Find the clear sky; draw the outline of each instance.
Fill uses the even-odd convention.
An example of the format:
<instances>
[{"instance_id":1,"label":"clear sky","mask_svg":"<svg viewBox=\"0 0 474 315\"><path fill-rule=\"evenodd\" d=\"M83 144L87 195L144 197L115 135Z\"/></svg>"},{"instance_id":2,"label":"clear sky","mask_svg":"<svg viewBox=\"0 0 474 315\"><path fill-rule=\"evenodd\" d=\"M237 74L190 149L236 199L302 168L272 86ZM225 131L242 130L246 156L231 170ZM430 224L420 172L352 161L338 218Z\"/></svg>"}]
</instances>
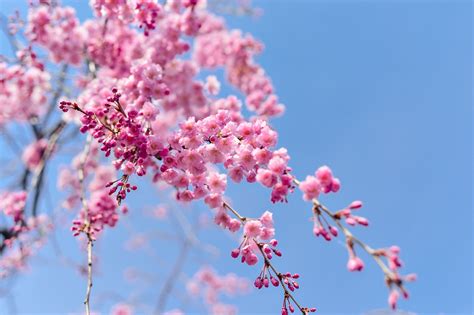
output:
<instances>
[{"instance_id":1,"label":"clear sky","mask_svg":"<svg viewBox=\"0 0 474 315\"><path fill-rule=\"evenodd\" d=\"M324 197L323 202L336 209L358 198L365 202L363 213L372 222L368 229L356 228L356 233L375 247L396 244L400 245L407 272L418 272L419 281L409 286L412 296L410 300L401 302L401 309L418 313L435 314L469 314L473 313L472 270L473 235L472 202L472 90L472 3L468 1L386 1L382 0L362 1L268 1L256 2L265 12L260 19L231 18L229 24L249 32L265 43L266 49L258 59L272 78L282 102L287 105L286 114L272 122L280 133L279 144L289 149L295 174L301 178L323 164L329 164L342 182L342 192ZM273 212L284 257L275 262L281 269L299 272L302 276L298 297L304 304L317 306L320 314L357 314L386 307L387 293L380 270L365 256L367 270L357 274L346 272L346 251L338 242L327 243L312 236L309 204L302 202L300 193L294 193L286 205L272 205L269 201L269 192L256 186L230 187L233 204L247 214L256 215L270 208ZM143 272L155 274L158 278L148 277L143 299L153 306L169 266L161 261L176 256L176 246L171 242L159 241L150 245L160 254L158 259L123 250L123 242L130 232L124 219L117 229L108 231L96 248L101 254L100 273L95 276L94 294L102 298L95 300L98 310L107 312L118 294L126 299L144 284L124 281L122 269L132 264L138 265ZM81 311L86 281L72 269L51 260L51 243L33 260L30 271L14 279L12 294L19 313L64 313ZM219 272L233 272L254 279L259 268L249 268L230 258L228 253L236 243L217 229L205 233L206 240L222 252L217 258L195 249L186 264L185 271L189 275L196 271L196 261L209 260ZM267 289L234 299L242 314L275 314L281 308L280 289ZM82 254L68 230L69 222L65 222L55 237L66 256L79 260ZM134 230L150 229L155 223L131 213ZM146 199L136 196L140 206L150 206L160 201L159 195ZM0 0L2 13L10 13L18 1ZM76 6L81 16L87 16L85 1L63 1ZM11 310L11 299L2 299L0 303L1 315ZM183 211L187 213L206 211L200 205ZM191 303L187 309L194 309L201 315L205 310ZM179 306L178 299L172 298L167 309ZM177 283L177 292L184 287ZM2 37L2 52L6 42Z\"/></svg>"}]
</instances>

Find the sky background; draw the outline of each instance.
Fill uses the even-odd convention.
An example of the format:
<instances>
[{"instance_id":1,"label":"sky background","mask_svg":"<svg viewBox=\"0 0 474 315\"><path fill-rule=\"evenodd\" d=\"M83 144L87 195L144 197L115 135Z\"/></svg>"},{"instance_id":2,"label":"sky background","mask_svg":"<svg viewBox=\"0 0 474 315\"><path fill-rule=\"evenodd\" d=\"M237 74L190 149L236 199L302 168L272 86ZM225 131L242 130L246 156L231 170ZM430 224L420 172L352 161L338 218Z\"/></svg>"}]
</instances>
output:
<instances>
[{"instance_id":1,"label":"sky background","mask_svg":"<svg viewBox=\"0 0 474 315\"><path fill-rule=\"evenodd\" d=\"M401 248L406 272L416 272L420 280L408 286L412 298L399 304L401 309L417 313L436 314L471 314L473 310L472 157L472 3L468 1L288 1L267 1L255 2L265 10L261 18L230 18L228 25L251 33L265 44L265 51L257 58L271 77L281 100L287 107L285 115L272 121L280 135L278 144L289 149L295 176L302 178L324 164L328 164L343 183L340 193L322 197L322 201L333 209L342 208L356 198L365 202L361 214L369 218L370 228L355 228L355 233L374 247L398 244ZM361 273L346 272L347 253L340 242L328 243L313 236L309 204L303 202L298 192L290 196L288 204L271 205L268 191L256 185L231 186L228 193L235 207L251 217L268 209L274 212L277 234L284 257L274 261L281 270L298 272L302 275L298 297L302 304L317 307L320 314L359 314L386 307L387 293L381 272L369 257L363 256L367 268ZM132 301L138 295L143 302L154 305L170 264L176 257L178 247L173 240L153 240L146 251L131 252L124 249L124 243L132 232L152 231L173 232L177 225L159 222L132 209L129 220L122 220L117 228L108 230L94 250L100 254L99 271L94 277L92 308L107 313L116 301ZM19 313L61 314L81 311L86 282L75 270L57 261L54 248L59 247L65 256L80 263L83 253L69 231L70 221L63 221L55 237L32 261L31 270L13 279L10 297L0 299L0 314L6 314L15 309ZM184 273L191 276L202 262L210 262L219 273L232 272L254 280L260 268L242 265L229 257L230 250L235 247L235 240L219 229L211 228L202 234L205 241L220 250L219 256L200 249L193 249L186 262ZM281 308L280 289L269 289L228 300L238 305L241 314L276 314ZM150 208L167 198L150 191L145 195L138 192L132 198L138 208ZM131 282L124 279L123 270L132 265L139 268L146 280ZM199 204L178 212L192 218L207 211ZM0 11L8 15L20 1L0 0ZM83 19L89 15L85 1L63 1L75 6ZM190 301L185 309L204 315L205 310L198 301ZM174 295L166 309L180 307L180 301ZM6 42L2 36L0 52L6 53ZM59 199L51 182L52 200ZM183 287L178 280L176 293L182 293Z\"/></svg>"}]
</instances>

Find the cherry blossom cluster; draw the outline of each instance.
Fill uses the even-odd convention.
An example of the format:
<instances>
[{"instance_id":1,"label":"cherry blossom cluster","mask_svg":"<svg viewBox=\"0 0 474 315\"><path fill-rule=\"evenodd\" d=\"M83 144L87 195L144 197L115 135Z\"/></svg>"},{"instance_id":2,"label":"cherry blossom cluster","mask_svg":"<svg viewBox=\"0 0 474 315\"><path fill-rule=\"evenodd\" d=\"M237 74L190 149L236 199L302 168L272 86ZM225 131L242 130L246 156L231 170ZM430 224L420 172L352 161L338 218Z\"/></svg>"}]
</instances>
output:
<instances>
[{"instance_id":1,"label":"cherry blossom cluster","mask_svg":"<svg viewBox=\"0 0 474 315\"><path fill-rule=\"evenodd\" d=\"M25 211L27 196L26 191L5 191L0 193L0 213L4 214L5 218L9 218L10 224L8 227L1 227L0 232L2 239L0 246L0 279L20 270L26 269L26 260L40 247L44 244L47 233L51 230L52 226L48 218L43 214L36 217L30 217L26 218Z\"/></svg>"},{"instance_id":2,"label":"cherry blossom cluster","mask_svg":"<svg viewBox=\"0 0 474 315\"><path fill-rule=\"evenodd\" d=\"M241 262L250 265L255 265L258 261L258 255L260 255L259 242L262 242L265 255L268 259L272 259L272 253L278 256L281 256L281 252L277 249L276 250L277 241L273 239L275 233L273 225L273 216L271 212L267 211L257 220L248 219L244 220L243 239L239 246L231 252L231 256L234 258L241 256Z\"/></svg>"},{"instance_id":3,"label":"cherry blossom cluster","mask_svg":"<svg viewBox=\"0 0 474 315\"><path fill-rule=\"evenodd\" d=\"M32 43L36 43L48 50L51 55L52 60L57 63L64 62L74 65L79 65L83 58L82 51L85 34L80 27L80 22L76 16L75 11L72 7L50 6L38 5L40 6L32 8L29 12L28 21L26 33Z\"/></svg>"},{"instance_id":4,"label":"cherry blossom cluster","mask_svg":"<svg viewBox=\"0 0 474 315\"><path fill-rule=\"evenodd\" d=\"M4 278L27 268L27 260L33 255L46 243L48 234L52 229L53 227L51 222L46 215L42 214L35 217L31 217L26 220L21 228L16 228L13 234L15 236L4 240L0 247L0 278ZM8 235L6 231L1 231L1 233L4 238Z\"/></svg>"},{"instance_id":5,"label":"cherry blossom cluster","mask_svg":"<svg viewBox=\"0 0 474 315\"><path fill-rule=\"evenodd\" d=\"M0 126L12 121L16 121L23 122L43 114L45 110L47 99L47 93L50 89L50 74L34 66L12 65L11 66L4 62L0 62Z\"/></svg>"},{"instance_id":6,"label":"cherry blossom cluster","mask_svg":"<svg viewBox=\"0 0 474 315\"><path fill-rule=\"evenodd\" d=\"M307 176L305 180L300 183L299 186L300 190L304 193L303 198L306 200L310 200L318 197L321 192L326 193L339 191L340 187L340 182L338 178L333 177L331 169L327 166L322 166L315 171L315 176Z\"/></svg>"},{"instance_id":7,"label":"cherry blossom cluster","mask_svg":"<svg viewBox=\"0 0 474 315\"><path fill-rule=\"evenodd\" d=\"M0 194L0 208L5 215L12 218L15 223L23 222L24 217L24 212L26 204L27 194L25 191L5 191Z\"/></svg>"},{"instance_id":8,"label":"cherry blossom cluster","mask_svg":"<svg viewBox=\"0 0 474 315\"><path fill-rule=\"evenodd\" d=\"M218 275L211 267L203 267L186 283L187 291L194 297L201 297L207 306L210 314L218 315L219 314L237 314L237 308L233 305L227 304L221 301L219 297L222 295L229 296L234 296L244 294L249 290L249 284L247 279L239 277L232 273L227 274L223 276Z\"/></svg>"},{"instance_id":9,"label":"cherry blossom cluster","mask_svg":"<svg viewBox=\"0 0 474 315\"><path fill-rule=\"evenodd\" d=\"M29 170L35 170L41 162L44 153L47 147L48 141L45 139L41 139L33 142L25 148L22 155L22 159L26 166Z\"/></svg>"},{"instance_id":10,"label":"cherry blossom cluster","mask_svg":"<svg viewBox=\"0 0 474 315\"><path fill-rule=\"evenodd\" d=\"M201 30L203 35L197 37L195 46L194 57L198 64L203 67L209 68L224 67L226 71L229 82L241 90L246 95L246 104L250 110L254 111L258 114L264 116L274 116L282 114L284 110L284 106L280 104L277 97L274 93L274 89L270 79L265 73L264 69L254 61L254 56L262 51L263 47L262 44L249 35L243 35L240 31L236 30L230 31L226 29L223 21L214 17L210 16L204 22Z\"/></svg>"},{"instance_id":11,"label":"cherry blossom cluster","mask_svg":"<svg viewBox=\"0 0 474 315\"><path fill-rule=\"evenodd\" d=\"M58 187L63 190L67 189L69 193L63 206L70 209L81 206L78 218L73 221L72 230L75 236L87 230L94 237L104 229L104 226L115 226L119 218L118 206L114 198L110 194L107 185L115 178L116 174L114 167L101 165L97 163L98 153L98 146L93 146L83 162L84 156L81 152L73 161L72 168L63 168L60 173L58 180ZM83 188L76 174L80 171L84 172L85 177L90 177L87 187L87 191L89 195L86 201L87 207L83 207L80 203L81 198L86 196L81 196ZM123 206L121 210L122 214L127 212L127 207Z\"/></svg>"},{"instance_id":12,"label":"cherry blossom cluster","mask_svg":"<svg viewBox=\"0 0 474 315\"><path fill-rule=\"evenodd\" d=\"M259 219L251 219L244 217L229 205L225 202L224 206L244 225L242 241L239 246L231 252L231 257L236 258L241 257L241 262L250 265L255 265L258 261L258 256L262 257L264 261L263 266L258 276L254 282L254 286L259 289L264 287L267 288L271 285L276 287L281 284L283 291L283 302L281 312L282 315L288 314L289 310L292 314L295 310L295 307L304 314L315 312L315 308L302 307L296 300L291 293L299 288L299 284L295 280L299 278L299 274L284 273L278 272L271 262L273 255L281 257L282 253L277 249L278 241L272 238L275 234L273 218L272 212L265 211Z\"/></svg>"},{"instance_id":13,"label":"cherry blossom cluster","mask_svg":"<svg viewBox=\"0 0 474 315\"><path fill-rule=\"evenodd\" d=\"M177 199L185 202L202 198L212 208L221 208L227 181L226 175L216 173L207 164L223 164L233 181L239 182L245 177L248 182L258 181L263 185L272 189L272 202L286 201L286 196L294 188L288 165L289 157L285 148L271 152L277 141L277 134L265 120L246 121L237 110L239 106L231 106L232 110L218 109L217 113L197 121L193 116L180 124L180 128L166 139L153 134L153 127L148 127L149 110L145 105L139 113L132 107L122 104L120 100L121 96L117 89L112 89L112 96L108 96L102 107L97 107L95 111L85 111L75 102L61 101L60 107L65 113L71 109L81 113L82 132L90 131L92 135L101 145L101 149L108 157L113 150L115 159L114 165L124 173L123 178L116 183L110 182L111 193L118 191L118 200L123 200L129 188L128 180L131 174L146 175L148 167L152 169L155 181L161 180L177 188ZM234 98L220 104L228 107ZM159 113L155 110L153 118Z\"/></svg>"}]
</instances>

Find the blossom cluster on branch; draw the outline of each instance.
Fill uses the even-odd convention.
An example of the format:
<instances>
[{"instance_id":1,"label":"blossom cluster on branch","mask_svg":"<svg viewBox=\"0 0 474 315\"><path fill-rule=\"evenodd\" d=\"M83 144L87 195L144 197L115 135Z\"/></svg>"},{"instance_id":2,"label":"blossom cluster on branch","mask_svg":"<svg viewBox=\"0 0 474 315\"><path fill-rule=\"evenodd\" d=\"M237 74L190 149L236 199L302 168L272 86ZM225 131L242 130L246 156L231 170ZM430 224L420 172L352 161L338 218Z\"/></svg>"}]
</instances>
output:
<instances>
[{"instance_id":1,"label":"blossom cluster on branch","mask_svg":"<svg viewBox=\"0 0 474 315\"><path fill-rule=\"evenodd\" d=\"M357 215L363 203L355 200L342 210L333 212L319 202L320 195L339 192L341 183L328 166L322 166L301 181L293 174L288 150L278 146L278 131L272 127L271 119L284 113L285 106L280 103L270 78L254 58L264 50L261 42L239 30L228 29L223 18L211 12L204 0L169 0L164 3L153 0L89 1L95 17L81 22L72 7L62 6L55 1L31 2L25 27L15 19L10 21L9 34L15 53L14 60L0 61L0 127L6 130L11 124L24 124L30 126L35 140L20 150L25 171L19 189L1 193L0 209L11 222L1 230L2 237L0 267L4 274L15 266L19 268L41 238L28 238L33 230L43 236L47 220L39 213L41 191L48 162L60 152L61 145L68 140L64 130L79 131L87 137L86 145L58 175L58 188L67 192L61 207L76 213L71 228L74 236L86 236L88 256L88 283L85 304L89 314L93 267L92 247L105 229L114 227L133 206L123 204L129 193L141 194L147 191L139 183L171 187L179 204L202 200L212 211L216 225L239 235L240 244L229 252L231 256L250 266L262 263L253 285L258 289L274 286L282 289L282 315L297 311L303 314L315 312L316 308L303 306L294 294L299 287L299 273L280 272L274 262L284 254L279 250L272 212L264 211L259 218L251 218L233 208L226 194L227 186L245 181L266 187L271 203L288 202L292 193L299 189L314 220L313 233L329 241L343 233L349 257L347 267L350 271L361 271L365 266L357 251L364 250L381 267L389 290L389 303L394 309L400 293L407 299L406 281L414 281L415 275L400 276L400 249L396 246L375 250L354 236L350 228L355 225L368 226L368 219ZM203 268L186 285L192 295L205 295L206 306L215 314L233 314L237 309L218 300L219 293L233 294L245 288L245 281L234 275L218 276L211 268ZM214 74L202 76L218 69L224 69L226 81L244 96L222 95L220 88L223 83ZM118 305L115 314L132 312L127 305ZM25 42L18 41L16 34L23 31ZM13 250L15 241L19 243L20 252Z\"/></svg>"}]
</instances>

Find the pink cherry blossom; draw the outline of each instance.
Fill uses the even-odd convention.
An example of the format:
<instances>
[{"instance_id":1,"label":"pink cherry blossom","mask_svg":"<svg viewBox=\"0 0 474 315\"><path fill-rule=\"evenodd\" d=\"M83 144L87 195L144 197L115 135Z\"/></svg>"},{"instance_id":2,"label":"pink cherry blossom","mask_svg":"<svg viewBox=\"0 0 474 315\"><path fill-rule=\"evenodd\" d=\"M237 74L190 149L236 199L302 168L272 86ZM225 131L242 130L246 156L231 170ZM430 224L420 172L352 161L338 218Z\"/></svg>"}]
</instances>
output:
<instances>
[{"instance_id":1,"label":"pink cherry blossom","mask_svg":"<svg viewBox=\"0 0 474 315\"><path fill-rule=\"evenodd\" d=\"M262 223L258 220L252 220L247 222L246 222L244 226L244 235L248 237L253 238L259 236L261 232L262 228Z\"/></svg>"}]
</instances>

